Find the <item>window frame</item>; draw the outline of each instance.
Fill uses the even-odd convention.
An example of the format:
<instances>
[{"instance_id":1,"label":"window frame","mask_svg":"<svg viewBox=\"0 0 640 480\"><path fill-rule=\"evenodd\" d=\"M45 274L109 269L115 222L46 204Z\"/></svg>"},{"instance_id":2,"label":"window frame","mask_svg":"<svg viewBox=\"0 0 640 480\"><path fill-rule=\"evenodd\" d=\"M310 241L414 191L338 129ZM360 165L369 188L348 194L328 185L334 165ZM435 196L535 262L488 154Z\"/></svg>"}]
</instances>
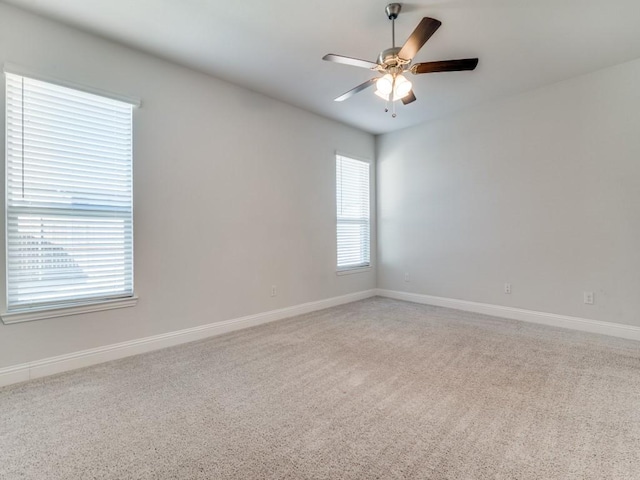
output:
<instances>
[{"instance_id":1,"label":"window frame","mask_svg":"<svg viewBox=\"0 0 640 480\"><path fill-rule=\"evenodd\" d=\"M4 64L3 75L5 84L3 88L4 113L2 116L5 123L3 129L5 146L4 150L5 156L3 164L5 188L5 196L3 210L4 218L2 223L4 246L4 266L5 272L3 280L2 310L0 312L0 318L4 324L9 324L107 310L135 306L139 300L135 292L134 279L135 264L134 259L134 246L133 231L134 225L133 186L133 142L131 148L131 256L131 292L121 296L109 296L80 299L69 299L65 301L55 300L49 303L45 303L23 306L8 307L8 292L9 284L8 271L9 251L7 222L8 202L7 190L8 140L6 134L8 126L7 116L8 110L7 102L8 98L6 88L7 78L6 73L47 83L56 86L66 88L120 102L132 104L131 119L131 131L132 143L135 128L134 123L136 107L141 107L141 100L120 95L66 81L45 76L11 64Z\"/></svg>"},{"instance_id":2,"label":"window frame","mask_svg":"<svg viewBox=\"0 0 640 480\"><path fill-rule=\"evenodd\" d=\"M372 252L372 236L373 222L372 217L373 189L372 185L373 179L373 169L372 160L344 153L337 151L334 156L335 166L335 185L336 189L334 197L337 206L334 210L336 214L336 219L335 223L336 227L335 237L336 241L336 262L335 260L336 275L341 276L368 272L372 270L373 265ZM367 164L368 185L367 183L368 204L367 233L368 253L367 251L368 263L354 264L339 266L338 263L339 240L338 237L338 226L340 221L337 210L338 206L337 193L338 195L338 160L341 158Z\"/></svg>"}]
</instances>

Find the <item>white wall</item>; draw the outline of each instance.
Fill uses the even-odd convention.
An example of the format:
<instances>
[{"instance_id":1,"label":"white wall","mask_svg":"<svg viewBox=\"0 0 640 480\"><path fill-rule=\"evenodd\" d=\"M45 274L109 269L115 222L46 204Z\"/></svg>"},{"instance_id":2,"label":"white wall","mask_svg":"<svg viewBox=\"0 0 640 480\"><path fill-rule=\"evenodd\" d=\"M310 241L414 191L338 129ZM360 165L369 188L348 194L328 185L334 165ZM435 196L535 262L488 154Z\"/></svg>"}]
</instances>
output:
<instances>
[{"instance_id":1,"label":"white wall","mask_svg":"<svg viewBox=\"0 0 640 480\"><path fill-rule=\"evenodd\" d=\"M378 138L378 285L382 288L488 303L640 326L640 113L640 59L573 79L437 121ZM583 291L595 291L595 306L583 305ZM504 282L512 282L512 295L503 294ZM404 282L404 272L410 273L410 283Z\"/></svg>"},{"instance_id":2,"label":"white wall","mask_svg":"<svg viewBox=\"0 0 640 480\"><path fill-rule=\"evenodd\" d=\"M373 288L376 280L375 269L368 273L342 276L335 275L335 151L374 159L373 136L213 78L44 19L0 3L0 62L10 62L57 78L143 99L143 107L134 113L134 161L135 281L140 300L136 307L11 325L0 325L0 367L228 319ZM278 297L270 298L271 284L278 286Z\"/></svg>"}]
</instances>

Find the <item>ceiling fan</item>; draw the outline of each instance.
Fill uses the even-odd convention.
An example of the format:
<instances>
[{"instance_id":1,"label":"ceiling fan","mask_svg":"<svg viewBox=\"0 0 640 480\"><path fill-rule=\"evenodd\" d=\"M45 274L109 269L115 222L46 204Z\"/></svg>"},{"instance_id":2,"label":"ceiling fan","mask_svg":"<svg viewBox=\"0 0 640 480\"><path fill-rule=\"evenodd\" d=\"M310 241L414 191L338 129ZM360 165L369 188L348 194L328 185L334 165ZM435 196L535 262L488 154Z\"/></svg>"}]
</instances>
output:
<instances>
[{"instance_id":1,"label":"ceiling fan","mask_svg":"<svg viewBox=\"0 0 640 480\"><path fill-rule=\"evenodd\" d=\"M380 52L376 63L364 60L333 54L324 55L323 60L364 68L379 72L383 76L377 76L357 86L335 99L339 102L343 101L375 84L376 84L376 94L394 106L395 100L402 100L404 106L416 100L411 83L404 75L405 71L415 75L427 73L474 70L478 63L478 58L438 61L419 63L411 65L412 60L421 48L437 30L441 26L441 22L432 18L424 17L401 48L395 46L395 22L401 10L401 3L391 3L385 7L386 16L392 21L392 47ZM395 117L395 106L391 116Z\"/></svg>"}]
</instances>

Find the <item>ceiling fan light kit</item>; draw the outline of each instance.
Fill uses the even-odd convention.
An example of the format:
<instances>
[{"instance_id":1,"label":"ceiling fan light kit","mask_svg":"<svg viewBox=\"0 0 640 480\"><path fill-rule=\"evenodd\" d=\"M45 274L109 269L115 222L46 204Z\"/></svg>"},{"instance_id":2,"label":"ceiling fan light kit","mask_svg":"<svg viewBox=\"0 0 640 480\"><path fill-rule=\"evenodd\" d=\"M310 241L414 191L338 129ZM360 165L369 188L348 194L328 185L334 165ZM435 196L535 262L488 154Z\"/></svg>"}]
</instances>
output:
<instances>
[{"instance_id":1,"label":"ceiling fan light kit","mask_svg":"<svg viewBox=\"0 0 640 480\"><path fill-rule=\"evenodd\" d=\"M394 77L392 74L385 74L384 76L377 79L376 84L377 89L375 93L382 98L389 99L389 95L393 93L392 97L394 101L406 97L410 92L412 85L410 81L406 79L403 75L399 74Z\"/></svg>"},{"instance_id":2,"label":"ceiling fan light kit","mask_svg":"<svg viewBox=\"0 0 640 480\"><path fill-rule=\"evenodd\" d=\"M382 76L375 77L357 86L335 99L339 102L343 101L375 84L376 86L375 94L387 102L391 102L392 110L392 116L395 117L395 102L400 99L405 106L416 100L412 83L404 76L405 72L415 75L427 73L474 70L478 63L478 58L429 62L419 63L411 65L413 58L440 26L442 22L429 17L424 17L402 47L395 47L395 21L401 11L401 3L390 3L385 8L385 12L392 25L392 47L384 50L379 54L376 63L364 60L333 54L324 55L323 60L364 68L380 73ZM388 104L384 111L389 111Z\"/></svg>"}]
</instances>

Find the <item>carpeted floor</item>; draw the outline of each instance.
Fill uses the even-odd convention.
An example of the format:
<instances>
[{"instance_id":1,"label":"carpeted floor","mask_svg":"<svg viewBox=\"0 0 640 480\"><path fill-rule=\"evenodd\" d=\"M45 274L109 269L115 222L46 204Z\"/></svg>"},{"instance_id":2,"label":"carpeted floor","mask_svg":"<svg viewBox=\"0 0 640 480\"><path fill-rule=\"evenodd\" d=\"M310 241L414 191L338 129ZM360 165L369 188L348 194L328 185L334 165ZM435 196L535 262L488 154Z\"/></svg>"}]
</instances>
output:
<instances>
[{"instance_id":1,"label":"carpeted floor","mask_svg":"<svg viewBox=\"0 0 640 480\"><path fill-rule=\"evenodd\" d=\"M633 342L380 298L374 298L222 336L6 388L0 390L0 479L281 479L640 479L640 344Z\"/></svg>"}]
</instances>

